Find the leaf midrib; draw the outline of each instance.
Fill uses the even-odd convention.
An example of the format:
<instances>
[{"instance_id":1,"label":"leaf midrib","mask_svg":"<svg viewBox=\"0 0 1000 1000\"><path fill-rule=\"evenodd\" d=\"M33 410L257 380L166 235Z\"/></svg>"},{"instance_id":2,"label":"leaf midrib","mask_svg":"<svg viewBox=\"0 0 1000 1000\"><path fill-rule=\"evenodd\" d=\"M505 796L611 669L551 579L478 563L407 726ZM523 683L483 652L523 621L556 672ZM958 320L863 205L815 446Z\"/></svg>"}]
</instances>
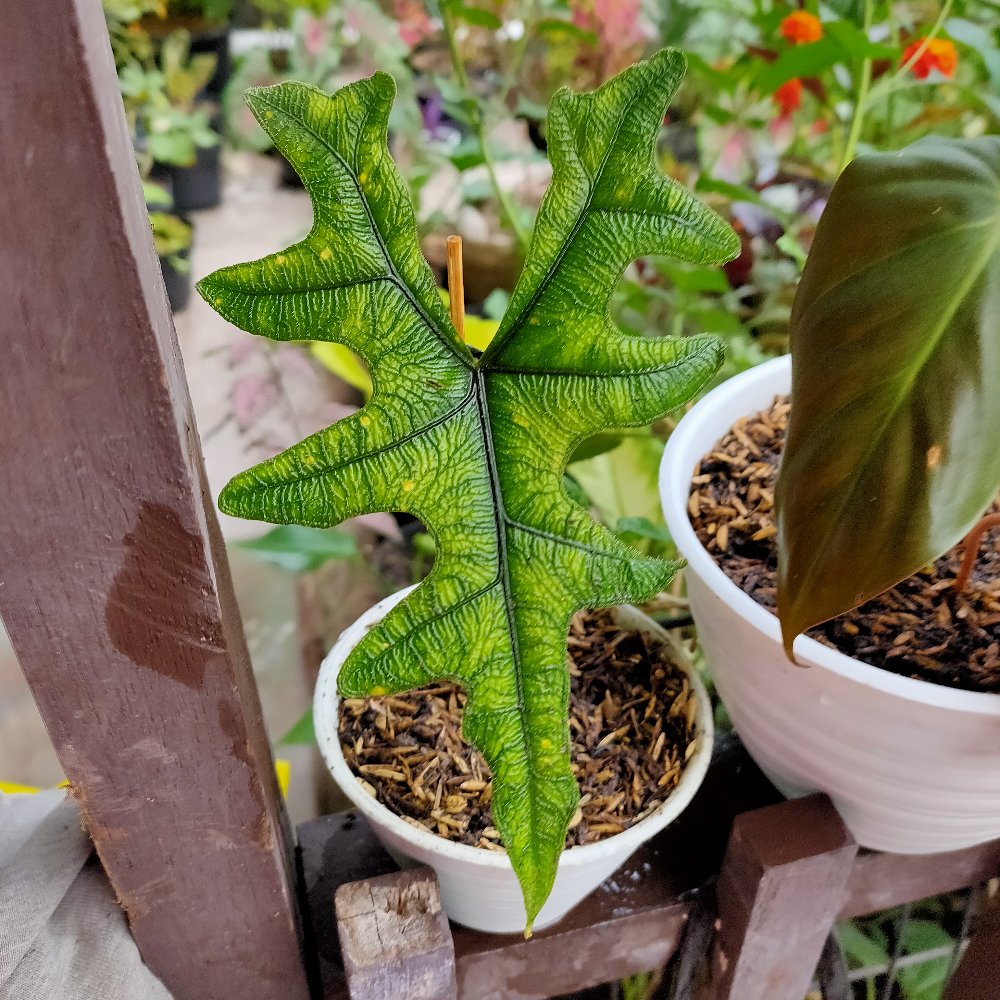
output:
<instances>
[{"instance_id":1,"label":"leaf midrib","mask_svg":"<svg viewBox=\"0 0 1000 1000\"><path fill-rule=\"evenodd\" d=\"M485 372L481 368L475 373L474 390L483 438L486 463L493 500L494 524L497 545L498 573L503 592L504 608L511 648L516 692L518 723L529 769L530 780L534 782L536 772L536 762L526 718L526 701L518 631L513 615L513 598L511 586L507 548L507 530L511 522L507 515L498 471L485 383ZM538 820L534 795L528 795L526 799L532 831L536 828Z\"/></svg>"},{"instance_id":2,"label":"leaf midrib","mask_svg":"<svg viewBox=\"0 0 1000 1000\"><path fill-rule=\"evenodd\" d=\"M582 172L588 178L588 189L584 204L567 237L526 304L512 321L510 327L501 335L497 334L480 361L480 368L489 368L488 362L499 355L512 337L523 328L526 319L534 308L573 245L590 211L597 187L602 177L624 123L625 113L618 120L606 150L594 175L588 173L577 151L574 133L572 145L573 152ZM535 242L536 236L532 241L532 247Z\"/></svg>"},{"instance_id":3,"label":"leaf midrib","mask_svg":"<svg viewBox=\"0 0 1000 1000\"><path fill-rule=\"evenodd\" d=\"M380 280L389 280L397 285L425 324L434 334L466 368L474 368L472 359L464 355L455 341L440 329L399 273L385 243L355 169L345 159L325 138L313 128L304 117L294 121L313 137L344 169L354 186L365 212L369 226L381 253L389 274ZM262 96L268 92L260 89L256 95L262 103L268 105L286 118L290 118L286 110Z\"/></svg>"}]
</instances>

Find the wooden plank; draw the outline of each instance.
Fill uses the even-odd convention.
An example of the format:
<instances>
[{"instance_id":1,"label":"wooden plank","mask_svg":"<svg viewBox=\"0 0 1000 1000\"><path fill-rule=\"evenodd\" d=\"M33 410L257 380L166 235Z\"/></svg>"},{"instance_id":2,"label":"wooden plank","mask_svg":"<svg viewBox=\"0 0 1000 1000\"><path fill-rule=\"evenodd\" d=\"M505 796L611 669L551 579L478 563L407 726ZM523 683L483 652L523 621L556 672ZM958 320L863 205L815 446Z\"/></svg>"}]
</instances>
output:
<instances>
[{"instance_id":1,"label":"wooden plank","mask_svg":"<svg viewBox=\"0 0 1000 1000\"><path fill-rule=\"evenodd\" d=\"M431 868L420 867L340 886L335 895L335 907L345 976L351 1000L457 1000L454 948L447 918L442 909L437 877Z\"/></svg>"},{"instance_id":2,"label":"wooden plank","mask_svg":"<svg viewBox=\"0 0 1000 1000\"><path fill-rule=\"evenodd\" d=\"M453 925L459 993L463 1000L494 998L532 1000L589 988L600 981L664 966L671 959L683 937L695 897L720 869L727 835L737 813L772 807L779 798L735 739L721 738L705 786L680 818L633 856L620 877L613 877L570 913L559 926L537 933L531 940L482 934ZM314 947L319 958L321 995L326 1000L340 1000L345 994L332 902L337 885L396 869L361 817L347 812L301 824L299 832ZM1000 841L958 851L925 857L864 852L842 860L843 895L823 918L827 930L811 939L814 966L837 909L841 917L861 914L977 883L999 872ZM840 818L823 807L816 813L815 801L781 803L770 815L774 854L769 867L818 852L827 855L841 842L850 855ZM751 868L750 886L760 893L760 861Z\"/></svg>"},{"instance_id":3,"label":"wooden plank","mask_svg":"<svg viewBox=\"0 0 1000 1000\"><path fill-rule=\"evenodd\" d=\"M709 995L715 1000L800 1000L806 994L821 952L842 904L857 846L828 798L817 795L773 805L736 818L716 887L719 921L712 961L712 985Z\"/></svg>"},{"instance_id":4,"label":"wooden plank","mask_svg":"<svg viewBox=\"0 0 1000 1000\"><path fill-rule=\"evenodd\" d=\"M1000 875L1000 839L960 850L929 855L901 855L862 850L858 855L848 884L845 904L840 913L841 919L859 916L978 884Z\"/></svg>"},{"instance_id":5,"label":"wooden plank","mask_svg":"<svg viewBox=\"0 0 1000 1000\"><path fill-rule=\"evenodd\" d=\"M666 965L685 931L691 893L713 877L721 860L727 833L735 813L779 798L734 739L722 738L716 744L715 763L701 790L682 816L632 857L619 875L608 880L555 927L538 932L530 939L484 934L453 925L459 995L464 1000L535 1000L585 989L610 980ZM331 904L339 884L386 873L396 868L360 815L347 813L302 823L298 829L312 951L316 954L321 996L326 1000L342 1000L346 992Z\"/></svg>"},{"instance_id":6,"label":"wooden plank","mask_svg":"<svg viewBox=\"0 0 1000 1000\"><path fill-rule=\"evenodd\" d=\"M1000 896L994 895L980 915L967 948L944 992L944 1000L995 1000L1000 990Z\"/></svg>"},{"instance_id":7,"label":"wooden plank","mask_svg":"<svg viewBox=\"0 0 1000 1000\"><path fill-rule=\"evenodd\" d=\"M0 611L84 817L146 962L177 998L306 997L286 825L225 557L205 479L198 440L124 119L100 0L0 0L0 91L5 95L0 127L0 214L4 225L0 253L0 402L4 487L0 492Z\"/></svg>"}]
</instances>

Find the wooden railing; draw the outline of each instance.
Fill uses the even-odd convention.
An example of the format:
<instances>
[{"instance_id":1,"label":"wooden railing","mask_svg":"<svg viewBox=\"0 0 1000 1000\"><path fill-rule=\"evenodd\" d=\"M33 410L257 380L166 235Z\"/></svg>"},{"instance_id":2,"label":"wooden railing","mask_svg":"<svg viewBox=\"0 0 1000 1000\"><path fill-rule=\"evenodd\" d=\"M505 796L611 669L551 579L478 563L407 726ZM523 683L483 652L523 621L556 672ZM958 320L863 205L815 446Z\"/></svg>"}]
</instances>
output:
<instances>
[{"instance_id":1,"label":"wooden railing","mask_svg":"<svg viewBox=\"0 0 1000 1000\"><path fill-rule=\"evenodd\" d=\"M307 822L299 827L300 854L311 939L315 942L321 998L328 1000L414 996L437 1000L541 1000L666 965L684 945L692 918L708 915L713 932L709 982L676 996L701 1000L804 1000L834 922L982 883L1000 873L1000 841L929 857L860 851L825 795L782 802L733 736L721 741L706 781L688 810L555 927L527 939L483 934L453 925L448 932L413 923L407 915L405 886L413 873L399 873L360 815L344 813ZM402 905L385 907L378 940L393 942L393 954L405 956L382 992L375 988L369 971L385 964L377 948L342 962L340 942L354 939L350 909L335 906L339 891L375 879L383 889L397 884ZM978 947L968 949L949 1000L997 1000L999 979L985 979ZM452 992L398 993L396 984L411 981L432 952L441 971L446 960L454 971ZM835 995L828 992L823 1000L847 1000L850 994ZM433 873L421 870L433 887Z\"/></svg>"},{"instance_id":2,"label":"wooden railing","mask_svg":"<svg viewBox=\"0 0 1000 1000\"><path fill-rule=\"evenodd\" d=\"M676 996L716 1000L802 1000L834 920L969 885L1000 875L1000 842L928 859L861 852L823 796L781 803L735 742L721 745L706 785L685 815L629 861L628 874L604 885L557 926L530 939L491 937L448 925L432 905L408 906L415 893L432 902L436 887L430 872L398 873L360 818L344 813L300 826L298 878L306 904L301 918L293 851L203 464L172 323L160 280L98 0L0 0L0 358L2 489L0 493L0 611L98 852L146 962L176 997L206 1000L321 997L527 999L568 992L675 960ZM999 922L989 914L953 979L948 1000L996 1000ZM712 941L711 980L698 982L696 956ZM379 900L377 947L371 946L366 898Z\"/></svg>"}]
</instances>

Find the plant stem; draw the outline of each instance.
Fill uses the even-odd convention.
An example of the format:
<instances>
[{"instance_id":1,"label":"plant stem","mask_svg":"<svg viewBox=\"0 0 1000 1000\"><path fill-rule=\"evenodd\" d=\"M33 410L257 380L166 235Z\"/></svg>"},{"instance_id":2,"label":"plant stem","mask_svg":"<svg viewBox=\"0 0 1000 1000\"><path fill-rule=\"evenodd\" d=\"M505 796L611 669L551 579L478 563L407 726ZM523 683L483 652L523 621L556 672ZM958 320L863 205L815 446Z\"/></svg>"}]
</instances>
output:
<instances>
[{"instance_id":1,"label":"plant stem","mask_svg":"<svg viewBox=\"0 0 1000 1000\"><path fill-rule=\"evenodd\" d=\"M872 61L869 56L862 61L860 78L847 139L838 170L839 175L853 159L858 141L860 137L864 120L865 107L871 82L872 68ZM873 18L873 0L865 0L863 29L867 40Z\"/></svg>"},{"instance_id":2,"label":"plant stem","mask_svg":"<svg viewBox=\"0 0 1000 1000\"><path fill-rule=\"evenodd\" d=\"M986 515L973 527L964 540L963 555L962 562L953 584L954 590L959 593L963 592L968 585L977 557L980 545L984 536L991 528L1000 526L1000 513Z\"/></svg>"},{"instance_id":3,"label":"plant stem","mask_svg":"<svg viewBox=\"0 0 1000 1000\"><path fill-rule=\"evenodd\" d=\"M519 81L522 67L533 30L535 11L535 0L528 0L524 8L521 19L524 25L524 31L513 47L513 54L505 76L503 87L500 93L498 103L505 106L512 91Z\"/></svg>"},{"instance_id":4,"label":"plant stem","mask_svg":"<svg viewBox=\"0 0 1000 1000\"><path fill-rule=\"evenodd\" d=\"M472 92L467 73L458 48L452 15L447 6L442 5L442 24L455 77L464 96L464 101L471 126L478 142L483 162L503 216L514 233L522 253L527 251L529 236L517 218L516 212L507 193L500 185L494 162L486 141L482 112L476 99Z\"/></svg>"},{"instance_id":5,"label":"plant stem","mask_svg":"<svg viewBox=\"0 0 1000 1000\"><path fill-rule=\"evenodd\" d=\"M891 140L894 122L895 104L895 89L890 89L887 94L886 115L882 133L883 137ZM892 4L890 0L888 7L889 21L892 44L894 48L898 49L900 45L900 34L898 24L892 12Z\"/></svg>"},{"instance_id":6,"label":"plant stem","mask_svg":"<svg viewBox=\"0 0 1000 1000\"><path fill-rule=\"evenodd\" d=\"M447 269L450 315L460 341L465 341L465 325L464 284L462 246L462 238L458 235L452 235L447 238L446 244L447 250Z\"/></svg>"}]
</instances>

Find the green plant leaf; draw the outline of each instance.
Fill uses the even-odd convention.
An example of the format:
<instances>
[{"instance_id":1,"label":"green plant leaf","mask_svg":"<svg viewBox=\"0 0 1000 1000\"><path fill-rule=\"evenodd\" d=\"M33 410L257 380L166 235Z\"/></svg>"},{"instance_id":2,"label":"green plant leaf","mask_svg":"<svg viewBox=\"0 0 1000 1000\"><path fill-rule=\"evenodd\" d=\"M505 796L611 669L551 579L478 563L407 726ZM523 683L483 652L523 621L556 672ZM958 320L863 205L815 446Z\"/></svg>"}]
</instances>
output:
<instances>
[{"instance_id":1,"label":"green plant leaf","mask_svg":"<svg viewBox=\"0 0 1000 1000\"><path fill-rule=\"evenodd\" d=\"M571 465L576 462L581 462L617 448L623 441L625 435L618 433L602 432L586 440L577 446L570 458L569 463Z\"/></svg>"},{"instance_id":2,"label":"green plant leaf","mask_svg":"<svg viewBox=\"0 0 1000 1000\"><path fill-rule=\"evenodd\" d=\"M951 967L951 954L947 953L942 956L899 968L896 974L906 1000L941 1000ZM913 920L907 923L903 936L903 944L907 953L913 955L938 949L954 949L956 942L938 922L930 920Z\"/></svg>"},{"instance_id":3,"label":"green plant leaf","mask_svg":"<svg viewBox=\"0 0 1000 1000\"><path fill-rule=\"evenodd\" d=\"M260 559L294 572L307 572L318 568L329 560L348 558L356 554L357 548L354 538L349 534L333 530L320 530L295 524L285 524L256 539L236 542L236 546L251 552Z\"/></svg>"},{"instance_id":4,"label":"green plant leaf","mask_svg":"<svg viewBox=\"0 0 1000 1000\"><path fill-rule=\"evenodd\" d=\"M449 0L448 5L451 14L456 18L470 24L492 30L498 30L503 27L503 22L496 14L490 11L470 5L466 5Z\"/></svg>"},{"instance_id":5,"label":"green plant leaf","mask_svg":"<svg viewBox=\"0 0 1000 1000\"><path fill-rule=\"evenodd\" d=\"M617 522L616 531L621 535L671 544L673 540L668 530L664 525L655 523L645 517L622 517Z\"/></svg>"},{"instance_id":6,"label":"green plant leaf","mask_svg":"<svg viewBox=\"0 0 1000 1000\"><path fill-rule=\"evenodd\" d=\"M574 461L569 471L585 492L605 523L614 526L621 518L643 517L655 523L662 523L662 510L658 487L658 472L664 446L660 440L649 434L625 437L617 447L599 453L588 459Z\"/></svg>"},{"instance_id":7,"label":"green plant leaf","mask_svg":"<svg viewBox=\"0 0 1000 1000\"><path fill-rule=\"evenodd\" d=\"M313 745L316 741L312 708L310 707L304 713L278 741L279 745Z\"/></svg>"},{"instance_id":8,"label":"green plant leaf","mask_svg":"<svg viewBox=\"0 0 1000 1000\"><path fill-rule=\"evenodd\" d=\"M854 921L845 921L836 925L835 931L838 942L849 962L854 968L871 967L878 967L889 963L890 957L884 946L869 936Z\"/></svg>"},{"instance_id":9,"label":"green plant leaf","mask_svg":"<svg viewBox=\"0 0 1000 1000\"><path fill-rule=\"evenodd\" d=\"M328 341L313 343L310 349L314 357L329 371L360 391L365 400L369 399L373 388L370 374L352 351L342 344Z\"/></svg>"},{"instance_id":10,"label":"green plant leaf","mask_svg":"<svg viewBox=\"0 0 1000 1000\"><path fill-rule=\"evenodd\" d=\"M967 533L1000 489L1000 449L995 445L1000 412L1000 136L967 140L923 140L900 152L860 157L840 176L821 220L793 307L791 322L794 403L776 494L779 534L779 609L786 650L798 633L870 599L934 560Z\"/></svg>"},{"instance_id":11,"label":"green plant leaf","mask_svg":"<svg viewBox=\"0 0 1000 1000\"><path fill-rule=\"evenodd\" d=\"M760 94L770 94L784 83L793 78L810 77L818 76L839 62L843 62L849 56L834 38L825 37L812 43L794 46L783 51L771 62L763 63L753 78L753 86Z\"/></svg>"},{"instance_id":12,"label":"green plant leaf","mask_svg":"<svg viewBox=\"0 0 1000 1000\"><path fill-rule=\"evenodd\" d=\"M670 581L676 566L637 554L569 498L562 481L567 460L579 442L606 428L643 425L688 399L720 365L720 349L714 338L642 339L621 334L608 317L610 293L631 259L663 252L696 262L723 261L739 251L736 237L725 223L655 168L652 151L665 108L683 73L683 56L668 50L616 77L590 96L559 91L550 105L548 138L554 171L520 278L495 338L478 359L459 341L418 247L412 208L386 146L386 127L395 88L381 72L330 95L298 83L248 92L254 114L298 171L314 203L314 227L302 242L260 261L223 268L198 284L202 295L238 327L277 339L331 340L344 343L361 356L373 377L373 396L362 410L232 480L219 498L222 510L239 516L324 527L361 513L396 510L418 516L435 538L437 556L430 576L361 640L341 670L340 690L346 697L400 691L448 677L469 692L462 731L489 761L494 778L493 815L524 893L529 926L547 897L578 792L569 761L567 630L575 609L644 600Z\"/></svg>"}]
</instances>

